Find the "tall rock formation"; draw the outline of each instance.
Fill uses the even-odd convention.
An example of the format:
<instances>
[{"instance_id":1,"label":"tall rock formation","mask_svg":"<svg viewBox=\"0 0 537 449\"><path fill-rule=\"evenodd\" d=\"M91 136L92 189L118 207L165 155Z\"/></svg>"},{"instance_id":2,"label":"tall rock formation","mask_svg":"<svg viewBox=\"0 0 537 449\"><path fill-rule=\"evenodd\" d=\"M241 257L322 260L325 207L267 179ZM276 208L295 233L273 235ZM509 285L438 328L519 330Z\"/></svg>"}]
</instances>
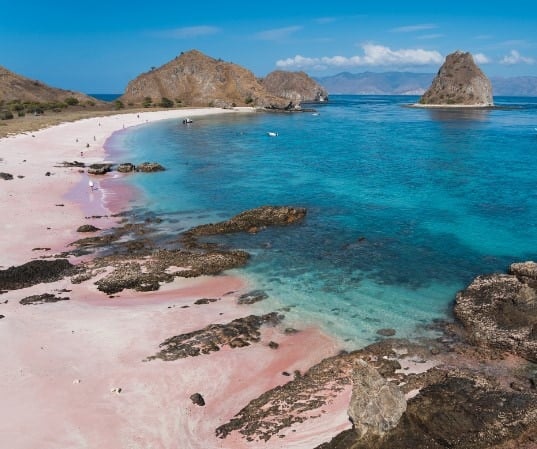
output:
<instances>
[{"instance_id":1,"label":"tall rock formation","mask_svg":"<svg viewBox=\"0 0 537 449\"><path fill-rule=\"evenodd\" d=\"M299 104L303 102L309 102L326 101L328 98L328 93L323 87L303 72L290 72L278 70L270 73L262 80L262 83L269 93L276 96L285 98L291 101L295 104Z\"/></svg>"},{"instance_id":2,"label":"tall rock formation","mask_svg":"<svg viewBox=\"0 0 537 449\"><path fill-rule=\"evenodd\" d=\"M492 89L490 80L486 76L475 63L471 54L467 52L457 51L447 56L432 84L419 101L420 105L428 106L451 105L488 107L493 105Z\"/></svg>"},{"instance_id":3,"label":"tall rock formation","mask_svg":"<svg viewBox=\"0 0 537 449\"><path fill-rule=\"evenodd\" d=\"M289 101L269 94L252 72L238 65L209 57L196 50L191 50L180 55L163 66L140 75L129 83L121 100L127 103L142 103L147 96L154 102L158 103L164 98L175 101L177 105L190 106L213 106L222 107L235 105L240 106L246 105L281 108L288 106Z\"/></svg>"},{"instance_id":4,"label":"tall rock formation","mask_svg":"<svg viewBox=\"0 0 537 449\"><path fill-rule=\"evenodd\" d=\"M90 97L82 93L51 87L39 81L30 79L12 72L0 65L0 101L8 102L17 100L23 102L34 102L38 103L57 102L61 102L70 97L76 98L79 102L91 101L96 102L95 98Z\"/></svg>"}]
</instances>

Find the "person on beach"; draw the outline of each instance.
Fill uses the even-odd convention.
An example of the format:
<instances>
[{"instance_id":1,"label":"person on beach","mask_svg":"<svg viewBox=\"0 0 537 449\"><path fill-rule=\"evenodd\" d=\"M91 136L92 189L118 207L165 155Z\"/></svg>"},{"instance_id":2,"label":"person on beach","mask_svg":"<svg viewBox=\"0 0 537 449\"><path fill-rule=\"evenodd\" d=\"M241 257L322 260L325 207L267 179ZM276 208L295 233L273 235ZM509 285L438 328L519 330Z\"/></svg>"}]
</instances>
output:
<instances>
[{"instance_id":1,"label":"person on beach","mask_svg":"<svg viewBox=\"0 0 537 449\"><path fill-rule=\"evenodd\" d=\"M92 180L89 180L88 184L91 191L95 190L94 189L94 184Z\"/></svg>"}]
</instances>

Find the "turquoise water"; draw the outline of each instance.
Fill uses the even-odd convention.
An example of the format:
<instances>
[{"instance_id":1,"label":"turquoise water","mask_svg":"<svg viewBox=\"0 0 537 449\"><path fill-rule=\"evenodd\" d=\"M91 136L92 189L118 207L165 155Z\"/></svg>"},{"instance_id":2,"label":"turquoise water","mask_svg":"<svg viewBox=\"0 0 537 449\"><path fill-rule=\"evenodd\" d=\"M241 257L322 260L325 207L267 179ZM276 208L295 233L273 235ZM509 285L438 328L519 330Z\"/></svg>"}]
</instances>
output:
<instances>
[{"instance_id":1,"label":"turquoise water","mask_svg":"<svg viewBox=\"0 0 537 449\"><path fill-rule=\"evenodd\" d=\"M264 309L289 308L286 314L291 325L316 324L353 347L376 340L378 328L396 328L398 336L415 337L427 334L426 325L436 318L450 317L454 294L478 274L504 270L511 262L537 258L537 98L497 98L498 110L427 110L404 107L417 98L369 96L333 96L328 104L318 107L319 113L231 115L200 118L187 127L175 120L150 124L113 135L108 145L130 162L157 161L169 168L163 173L131 176L129 180L145 192L135 209L153 212L164 218L162 234L173 236L193 225L225 219L243 210L266 204L302 205L309 210L306 221L294 227L269 229L256 235L227 236L219 241L249 251L254 257L247 268L237 272L251 280L252 287L265 289L271 298L255 307ZM279 132L277 137L266 136L268 131Z\"/></svg>"}]
</instances>

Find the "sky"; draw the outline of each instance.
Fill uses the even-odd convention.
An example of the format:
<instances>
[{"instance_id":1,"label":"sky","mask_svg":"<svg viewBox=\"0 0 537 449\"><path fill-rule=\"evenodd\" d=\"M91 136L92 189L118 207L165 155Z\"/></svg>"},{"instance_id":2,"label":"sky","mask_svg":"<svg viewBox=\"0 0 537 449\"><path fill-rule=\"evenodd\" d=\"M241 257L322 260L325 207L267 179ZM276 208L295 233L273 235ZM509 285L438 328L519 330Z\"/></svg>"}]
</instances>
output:
<instances>
[{"instance_id":1,"label":"sky","mask_svg":"<svg viewBox=\"0 0 537 449\"><path fill-rule=\"evenodd\" d=\"M516 0L496 2L448 0L443 2L427 1L346 1L284 0L218 2L211 0L173 2L129 0L98 0L79 2L60 0L0 0L0 65L14 72L56 87L90 93L123 93L128 82L141 73L164 64L184 51L196 49L212 57L242 65L261 77L276 69L296 71L301 69L312 76L327 76L342 72L360 73L365 72L406 71L436 73L447 54L457 50L469 51L487 76L537 76L537 2Z\"/></svg>"}]
</instances>

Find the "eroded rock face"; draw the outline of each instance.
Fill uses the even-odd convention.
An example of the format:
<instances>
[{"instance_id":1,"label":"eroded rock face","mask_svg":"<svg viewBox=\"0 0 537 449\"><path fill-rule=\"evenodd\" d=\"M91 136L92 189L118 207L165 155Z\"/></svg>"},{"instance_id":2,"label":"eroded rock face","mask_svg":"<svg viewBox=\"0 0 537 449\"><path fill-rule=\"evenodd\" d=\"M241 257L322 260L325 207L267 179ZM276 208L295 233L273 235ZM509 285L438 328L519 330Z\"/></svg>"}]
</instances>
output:
<instances>
[{"instance_id":1,"label":"eroded rock face","mask_svg":"<svg viewBox=\"0 0 537 449\"><path fill-rule=\"evenodd\" d=\"M533 362L537 362L537 264L532 262L511 265L510 274L494 274L477 277L466 289L457 294L454 311L456 316L462 323L468 335L469 340L474 344L511 352L519 355Z\"/></svg>"},{"instance_id":2,"label":"eroded rock face","mask_svg":"<svg viewBox=\"0 0 537 449\"><path fill-rule=\"evenodd\" d=\"M362 360L357 360L354 368L353 379L353 390L348 412L355 431L360 438L369 435L381 436L396 426L399 420L406 409L406 401L402 392L397 386L385 380L377 371Z\"/></svg>"},{"instance_id":3,"label":"eroded rock face","mask_svg":"<svg viewBox=\"0 0 537 449\"><path fill-rule=\"evenodd\" d=\"M491 82L475 63L471 54L459 51L456 51L446 57L445 61L431 85L418 102L423 105L462 105L493 106L493 101Z\"/></svg>"},{"instance_id":4,"label":"eroded rock face","mask_svg":"<svg viewBox=\"0 0 537 449\"><path fill-rule=\"evenodd\" d=\"M135 168L134 164L130 163L122 163L118 165L117 170L118 172L125 173L133 172L135 169Z\"/></svg>"}]
</instances>

